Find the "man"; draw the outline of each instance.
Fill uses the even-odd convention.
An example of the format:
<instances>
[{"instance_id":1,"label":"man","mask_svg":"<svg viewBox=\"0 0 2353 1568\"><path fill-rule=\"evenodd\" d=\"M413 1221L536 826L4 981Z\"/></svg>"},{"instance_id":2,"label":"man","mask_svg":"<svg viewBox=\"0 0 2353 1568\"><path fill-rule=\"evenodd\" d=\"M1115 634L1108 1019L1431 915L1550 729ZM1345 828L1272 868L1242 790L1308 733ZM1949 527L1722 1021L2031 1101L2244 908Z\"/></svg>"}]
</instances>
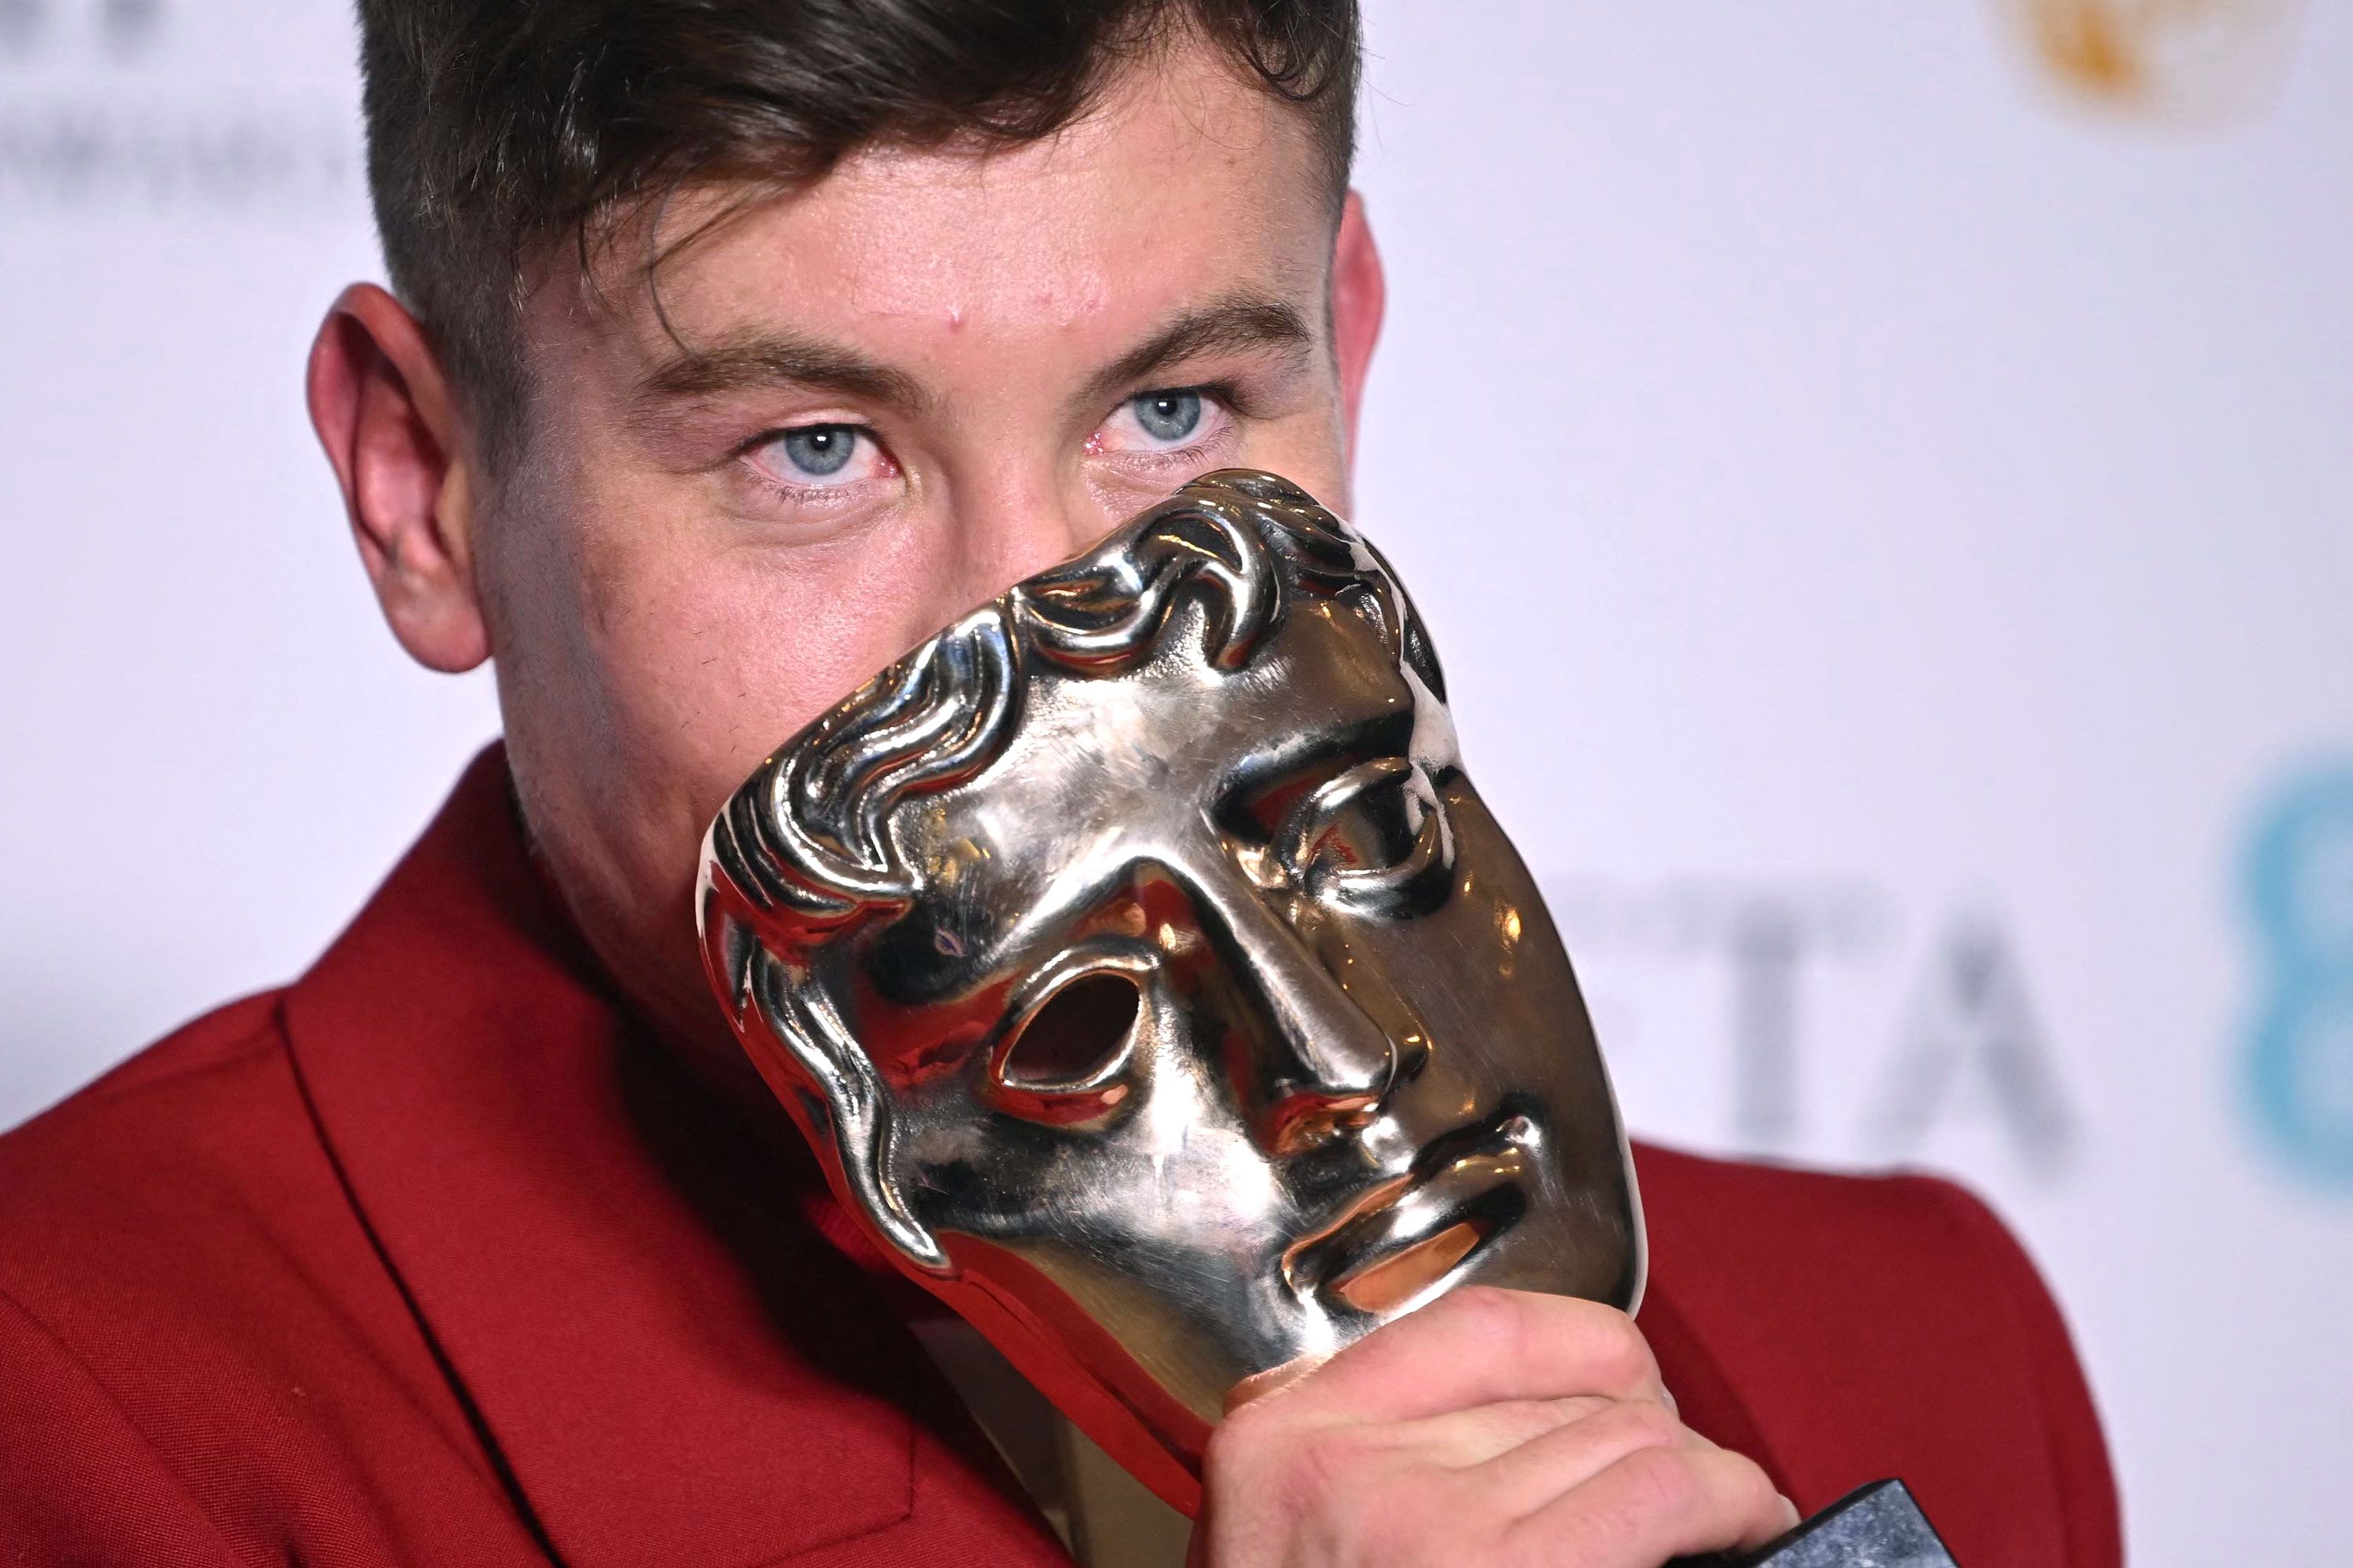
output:
<instances>
[{"instance_id":1,"label":"man","mask_svg":"<svg viewBox=\"0 0 2353 1568\"><path fill-rule=\"evenodd\" d=\"M495 662L506 732L352 928L299 983L201 1020L0 1143L0 1562L691 1563L1057 1561L1062 1550L900 1325L906 1305L826 1198L703 989L689 901L703 824L763 752L902 649L1204 470L1271 468L1346 511L1349 443L1382 308L1381 271L1361 206L1345 195L1356 50L1354 8L1336 0L1171 0L1072 6L963 0L661 0L615 5L363 0L371 175L396 294L357 284L334 302L311 356L310 405L386 619L407 652L437 670ZM1757 1171L1643 1151L1655 1276L1641 1322L1570 1300L1483 1291L1450 1298L1241 1402L1212 1445L1196 1556L1212 1565L1483 1562L1636 1566L1758 1542L1861 1480L1905 1474L1968 1563L2115 1563L2115 1503L2094 1417L2054 1308L1996 1222L1949 1187Z\"/></svg>"}]
</instances>

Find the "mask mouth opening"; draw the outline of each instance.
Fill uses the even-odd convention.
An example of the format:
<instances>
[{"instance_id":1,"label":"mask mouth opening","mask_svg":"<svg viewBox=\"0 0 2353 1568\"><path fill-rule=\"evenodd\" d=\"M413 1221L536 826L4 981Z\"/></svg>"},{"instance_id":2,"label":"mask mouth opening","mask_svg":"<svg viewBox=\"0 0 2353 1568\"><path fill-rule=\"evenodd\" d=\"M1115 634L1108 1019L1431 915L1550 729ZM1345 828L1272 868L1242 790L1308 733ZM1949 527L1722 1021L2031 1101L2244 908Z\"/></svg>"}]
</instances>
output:
<instances>
[{"instance_id":1,"label":"mask mouth opening","mask_svg":"<svg viewBox=\"0 0 2353 1568\"><path fill-rule=\"evenodd\" d=\"M1335 1316L1384 1318L1418 1305L1454 1282L1491 1244L1526 1213L1532 1188L1540 1181L1537 1126L1524 1114L1505 1113L1434 1139L1416 1159L1413 1171L1377 1186L1353 1202L1335 1221L1293 1245L1282 1259L1284 1277L1295 1294L1317 1300Z\"/></svg>"},{"instance_id":2,"label":"mask mouth opening","mask_svg":"<svg viewBox=\"0 0 2353 1568\"><path fill-rule=\"evenodd\" d=\"M1501 1225L1491 1216L1482 1216L1460 1222L1397 1253L1351 1271L1324 1288L1324 1293L1368 1316L1387 1317L1430 1290L1459 1268Z\"/></svg>"}]
</instances>

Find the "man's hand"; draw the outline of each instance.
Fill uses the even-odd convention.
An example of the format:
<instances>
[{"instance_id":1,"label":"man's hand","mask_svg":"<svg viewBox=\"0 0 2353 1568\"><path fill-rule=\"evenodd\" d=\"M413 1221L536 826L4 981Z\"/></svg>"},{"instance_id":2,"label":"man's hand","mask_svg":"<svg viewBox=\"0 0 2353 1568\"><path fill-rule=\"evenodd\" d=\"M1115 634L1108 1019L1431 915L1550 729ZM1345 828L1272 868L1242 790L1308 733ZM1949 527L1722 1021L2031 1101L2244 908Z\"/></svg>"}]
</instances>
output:
<instances>
[{"instance_id":1,"label":"man's hand","mask_svg":"<svg viewBox=\"0 0 2353 1568\"><path fill-rule=\"evenodd\" d=\"M1205 1460L1205 1506L1192 1541L1194 1568L1653 1568L1677 1556L1760 1545L1794 1526L1798 1514L1754 1462L1711 1444L1681 1425L1644 1338L1627 1315L1588 1301L1468 1287L1377 1330L1304 1375L1253 1379L1214 1435Z\"/></svg>"}]
</instances>

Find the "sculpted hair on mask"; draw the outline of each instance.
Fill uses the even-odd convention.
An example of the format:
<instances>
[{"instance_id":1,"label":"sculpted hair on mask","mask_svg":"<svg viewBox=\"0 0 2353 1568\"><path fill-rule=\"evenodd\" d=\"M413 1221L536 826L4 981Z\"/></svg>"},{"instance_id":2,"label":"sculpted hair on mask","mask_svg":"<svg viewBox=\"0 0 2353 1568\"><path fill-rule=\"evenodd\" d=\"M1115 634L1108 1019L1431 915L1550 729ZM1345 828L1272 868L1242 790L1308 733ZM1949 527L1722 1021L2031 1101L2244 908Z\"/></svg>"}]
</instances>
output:
<instances>
[{"instance_id":1,"label":"sculpted hair on mask","mask_svg":"<svg viewBox=\"0 0 2353 1568\"><path fill-rule=\"evenodd\" d=\"M890 832L891 814L909 797L952 789L985 771L1003 752L1019 722L1032 664L1078 678L1114 676L1154 654L1181 599L1191 596L1206 609L1208 662L1229 672L1246 668L1296 595L1345 601L1382 637L1393 659L1442 702L1444 680L1423 625L1386 564L1360 536L1291 482L1261 471L1226 469L1195 479L1080 557L1023 583L963 617L871 679L765 760L713 826L710 850L749 904L771 916L765 932L780 950L790 952L872 912L894 913L922 891L918 871L904 862Z\"/></svg>"},{"instance_id":2,"label":"sculpted hair on mask","mask_svg":"<svg viewBox=\"0 0 2353 1568\"><path fill-rule=\"evenodd\" d=\"M435 341L494 471L519 441L528 388L516 333L530 266L560 260L568 243L585 270L597 227L692 180L742 181L783 190L821 177L844 156L869 145L1010 144L1044 138L1082 114L1116 68L1189 32L1310 118L1328 164L1335 215L1351 157L1361 28L1354 0L359 0L370 187L392 286Z\"/></svg>"}]
</instances>

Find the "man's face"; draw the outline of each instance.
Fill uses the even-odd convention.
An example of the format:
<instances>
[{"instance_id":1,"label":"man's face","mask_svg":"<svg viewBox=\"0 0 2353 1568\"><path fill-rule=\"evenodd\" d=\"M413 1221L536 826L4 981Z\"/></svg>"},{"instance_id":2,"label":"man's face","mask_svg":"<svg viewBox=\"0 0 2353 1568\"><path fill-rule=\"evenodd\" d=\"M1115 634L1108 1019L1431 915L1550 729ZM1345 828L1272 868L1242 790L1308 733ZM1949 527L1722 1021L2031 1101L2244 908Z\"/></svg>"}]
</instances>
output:
<instances>
[{"instance_id":1,"label":"man's face","mask_svg":"<svg viewBox=\"0 0 2353 1568\"><path fill-rule=\"evenodd\" d=\"M540 850L601 955L640 1001L681 1035L713 1027L694 951L690 895L702 826L765 748L962 609L1069 555L1198 472L1239 462L1271 468L1345 503L1345 415L1329 334L1330 191L1305 120L1205 52L1181 49L1114 84L1097 114L1047 141L997 153L868 151L807 189L741 210L663 261L650 294L638 275L649 249L691 229L737 192L686 192L653 231L628 230L598 257L597 288L552 281L534 293L524 322L533 392L528 448L482 530L477 555L513 773Z\"/></svg>"},{"instance_id":2,"label":"man's face","mask_svg":"<svg viewBox=\"0 0 2353 1568\"><path fill-rule=\"evenodd\" d=\"M1119 673L1065 673L1034 661L1007 748L970 779L895 806L887 830L920 884L906 904L821 937L790 963L887 1097L887 1134L846 1101L810 1126L846 1162L881 1161L852 1193L888 1194L919 1230L928 1270L1044 1333L1180 1450L1205 1430L1235 1382L1305 1354L1327 1353L1438 1290L1472 1280L1631 1304L1641 1246L1615 1110L1573 975L1526 870L1458 766L1443 704L1401 669L1393 641L1352 601L1300 594L1242 669L1219 667L1200 602L1180 606L1148 660ZM744 1037L788 1104L811 1087L807 1064L771 1014ZM763 771L741 798L759 809L792 790Z\"/></svg>"}]
</instances>

